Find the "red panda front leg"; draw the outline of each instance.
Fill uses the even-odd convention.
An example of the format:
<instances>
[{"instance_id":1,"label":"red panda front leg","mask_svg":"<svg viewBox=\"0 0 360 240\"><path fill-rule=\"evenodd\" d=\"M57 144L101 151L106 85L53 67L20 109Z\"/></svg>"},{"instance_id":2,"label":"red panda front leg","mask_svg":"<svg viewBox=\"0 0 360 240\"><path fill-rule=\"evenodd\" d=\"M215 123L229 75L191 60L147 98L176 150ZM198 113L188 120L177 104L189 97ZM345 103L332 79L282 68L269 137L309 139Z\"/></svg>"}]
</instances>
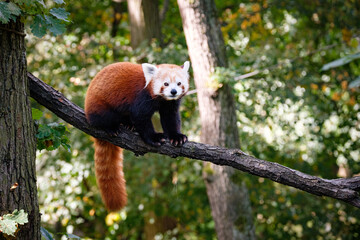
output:
<instances>
[{"instance_id":1,"label":"red panda front leg","mask_svg":"<svg viewBox=\"0 0 360 240\"><path fill-rule=\"evenodd\" d=\"M144 142L150 145L155 146L159 146L165 143L165 137L163 133L159 133L155 132L151 119L151 118L154 113L158 108L158 101L151 98L151 97L147 91L144 91L139 94L134 102L131 107L130 111L130 115L131 121L135 128L135 129L140 135Z\"/></svg>"},{"instance_id":2,"label":"red panda front leg","mask_svg":"<svg viewBox=\"0 0 360 240\"><path fill-rule=\"evenodd\" d=\"M180 116L179 112L180 100L173 100L169 101L164 101L160 102L159 115L160 113L160 119L165 136L169 139L171 144L175 146L182 146L187 140L187 136L181 133L181 123Z\"/></svg>"},{"instance_id":3,"label":"red panda front leg","mask_svg":"<svg viewBox=\"0 0 360 240\"><path fill-rule=\"evenodd\" d=\"M151 121L151 117L149 118L143 116L139 118L135 118L133 122L136 130L140 135L144 142L150 145L155 146L159 146L165 143L165 137L163 133L156 133L154 129Z\"/></svg>"}]
</instances>

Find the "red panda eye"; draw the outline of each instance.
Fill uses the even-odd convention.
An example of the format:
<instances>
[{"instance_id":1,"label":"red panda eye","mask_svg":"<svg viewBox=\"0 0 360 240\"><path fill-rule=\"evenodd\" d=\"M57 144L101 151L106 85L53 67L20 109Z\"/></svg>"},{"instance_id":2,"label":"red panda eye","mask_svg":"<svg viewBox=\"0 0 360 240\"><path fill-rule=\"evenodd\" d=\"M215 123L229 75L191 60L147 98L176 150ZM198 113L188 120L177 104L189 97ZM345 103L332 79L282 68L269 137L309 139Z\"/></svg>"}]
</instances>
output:
<instances>
[{"instance_id":1,"label":"red panda eye","mask_svg":"<svg viewBox=\"0 0 360 240\"><path fill-rule=\"evenodd\" d=\"M169 83L165 82L164 85L165 86L169 86Z\"/></svg>"},{"instance_id":2,"label":"red panda eye","mask_svg":"<svg viewBox=\"0 0 360 240\"><path fill-rule=\"evenodd\" d=\"M180 86L181 84L181 82L178 82L177 85Z\"/></svg>"}]
</instances>

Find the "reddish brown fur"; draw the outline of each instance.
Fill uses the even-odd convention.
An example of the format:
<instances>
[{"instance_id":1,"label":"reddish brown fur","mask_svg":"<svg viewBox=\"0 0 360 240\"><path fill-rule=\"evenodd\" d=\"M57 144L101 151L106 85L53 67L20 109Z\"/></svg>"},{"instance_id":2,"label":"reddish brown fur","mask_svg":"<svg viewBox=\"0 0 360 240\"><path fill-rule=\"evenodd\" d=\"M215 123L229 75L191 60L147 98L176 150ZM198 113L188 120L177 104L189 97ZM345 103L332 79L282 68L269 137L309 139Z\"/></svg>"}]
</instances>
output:
<instances>
[{"instance_id":1,"label":"reddish brown fur","mask_svg":"<svg viewBox=\"0 0 360 240\"><path fill-rule=\"evenodd\" d=\"M95 162L96 178L101 192L102 198L106 207L110 211L114 211L118 210L122 208L126 205L127 201L126 187L125 182L123 170L123 149L105 141L94 139L95 153Z\"/></svg>"},{"instance_id":2,"label":"reddish brown fur","mask_svg":"<svg viewBox=\"0 0 360 240\"><path fill-rule=\"evenodd\" d=\"M90 83L88 90L88 94L85 100L85 112L89 114L92 113L98 113L99 110L106 110L112 107L115 107L125 103L131 103L135 97L137 93L143 89L145 85L145 79L141 64L136 64L123 62L121 63L115 63L108 66L101 70ZM113 94L109 94L109 89L111 89Z\"/></svg>"},{"instance_id":3,"label":"reddish brown fur","mask_svg":"<svg viewBox=\"0 0 360 240\"><path fill-rule=\"evenodd\" d=\"M91 113L97 113L122 104L131 103L135 97L137 93L141 91L145 85L145 79L141 65L129 63L114 63L101 70L90 83L85 101L85 110L87 118ZM105 206L110 211L118 210L124 207L127 202L127 198L124 174L123 171L123 160L122 149L110 143L96 139L94 140L95 152L95 168L97 180ZM112 94L109 94L109 89L111 89Z\"/></svg>"},{"instance_id":4,"label":"reddish brown fur","mask_svg":"<svg viewBox=\"0 0 360 240\"><path fill-rule=\"evenodd\" d=\"M124 63L115 63L108 66L101 70L90 83L85 101L85 110L87 118L92 114L97 114L101 115L101 111L106 111L124 104L131 104L135 97L145 86L145 79L141 64ZM126 205L127 199L126 189L123 168L123 158L122 149L108 142L97 139L94 140L95 152L95 168L97 180L104 203L108 210L113 211L121 209ZM170 64L162 64L157 66L159 68L165 67L170 68L180 68L179 66ZM150 82L147 89L154 98L152 91L152 82Z\"/></svg>"}]
</instances>

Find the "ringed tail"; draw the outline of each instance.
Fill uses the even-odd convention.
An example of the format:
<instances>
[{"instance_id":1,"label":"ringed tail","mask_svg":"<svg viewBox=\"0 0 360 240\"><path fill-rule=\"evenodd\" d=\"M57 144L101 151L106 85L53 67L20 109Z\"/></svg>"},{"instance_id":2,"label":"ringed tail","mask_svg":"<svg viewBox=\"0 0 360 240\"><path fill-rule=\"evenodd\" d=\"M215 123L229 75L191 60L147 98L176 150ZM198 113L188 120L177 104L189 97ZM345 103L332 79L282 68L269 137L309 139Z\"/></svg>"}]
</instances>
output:
<instances>
[{"instance_id":1,"label":"ringed tail","mask_svg":"<svg viewBox=\"0 0 360 240\"><path fill-rule=\"evenodd\" d=\"M127 202L127 197L125 180L123 170L123 149L108 142L98 139L94 139L95 153L95 169L97 182L101 193L102 199L106 207L110 211L115 211L119 210L125 206Z\"/></svg>"}]
</instances>

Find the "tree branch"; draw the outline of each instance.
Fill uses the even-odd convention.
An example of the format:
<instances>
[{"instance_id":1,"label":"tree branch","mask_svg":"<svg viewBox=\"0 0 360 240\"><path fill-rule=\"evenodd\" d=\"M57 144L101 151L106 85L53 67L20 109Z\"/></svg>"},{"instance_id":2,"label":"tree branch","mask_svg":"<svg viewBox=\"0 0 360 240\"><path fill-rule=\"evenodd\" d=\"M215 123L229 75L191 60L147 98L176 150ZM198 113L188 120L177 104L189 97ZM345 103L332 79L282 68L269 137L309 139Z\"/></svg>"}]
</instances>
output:
<instances>
[{"instance_id":1,"label":"tree branch","mask_svg":"<svg viewBox=\"0 0 360 240\"><path fill-rule=\"evenodd\" d=\"M133 152L137 155L143 155L148 152L163 154L174 158L179 157L186 157L214 163L218 165L226 165L242 171L302 190L315 195L322 196L326 196L346 202L360 209L360 199L358 191L360 190L360 176L347 179L335 179L329 180L306 174L281 165L277 163L261 160L247 154L238 149L229 149L193 142L188 142L181 147L175 147L168 143L156 148L145 144L141 139L138 134L121 127L118 136L112 136L100 129L93 128L87 123L83 109L73 103L67 99L60 93L28 72L28 79L30 83L30 89L31 97L61 118L75 127L96 138L102 139Z\"/></svg>"}]
</instances>

